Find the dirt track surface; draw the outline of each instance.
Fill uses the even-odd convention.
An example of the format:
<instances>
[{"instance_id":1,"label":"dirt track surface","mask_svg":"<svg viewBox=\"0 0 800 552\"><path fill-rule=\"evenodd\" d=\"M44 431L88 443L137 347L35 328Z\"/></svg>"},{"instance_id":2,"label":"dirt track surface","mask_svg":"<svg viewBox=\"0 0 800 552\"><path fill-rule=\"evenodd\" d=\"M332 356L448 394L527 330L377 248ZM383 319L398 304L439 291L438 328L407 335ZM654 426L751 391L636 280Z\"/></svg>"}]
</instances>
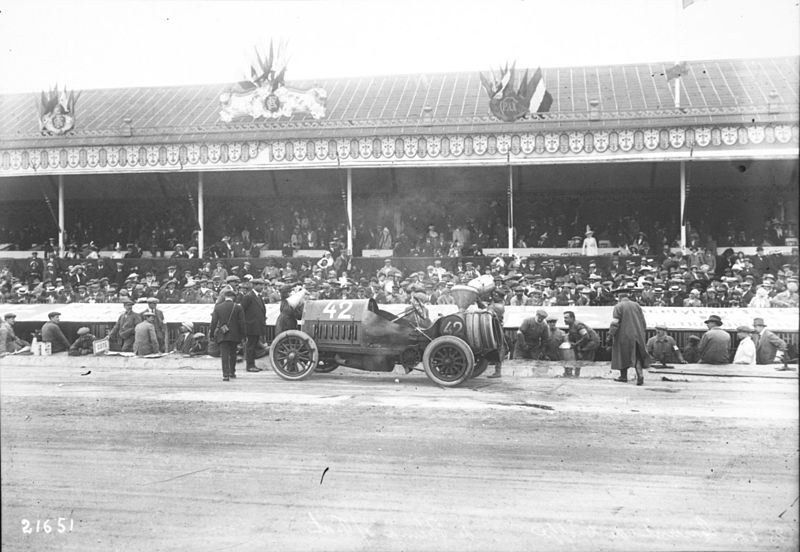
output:
<instances>
[{"instance_id":1,"label":"dirt track surface","mask_svg":"<svg viewBox=\"0 0 800 552\"><path fill-rule=\"evenodd\" d=\"M206 367L127 369L93 366L91 375L73 365L61 368L16 366L5 360L0 369L2 420L2 544L4 550L237 550L454 550L796 550L798 546L798 380L679 376L663 382L661 374L649 374L644 388L612 382L609 377L588 379L530 378L477 379L458 389L440 389L420 374L369 374L343 369L300 382L285 382L271 372L239 374L238 380L222 383L219 370ZM53 532L36 531L36 523L49 519ZM61 534L55 528L60 517L68 530Z\"/></svg>"}]
</instances>

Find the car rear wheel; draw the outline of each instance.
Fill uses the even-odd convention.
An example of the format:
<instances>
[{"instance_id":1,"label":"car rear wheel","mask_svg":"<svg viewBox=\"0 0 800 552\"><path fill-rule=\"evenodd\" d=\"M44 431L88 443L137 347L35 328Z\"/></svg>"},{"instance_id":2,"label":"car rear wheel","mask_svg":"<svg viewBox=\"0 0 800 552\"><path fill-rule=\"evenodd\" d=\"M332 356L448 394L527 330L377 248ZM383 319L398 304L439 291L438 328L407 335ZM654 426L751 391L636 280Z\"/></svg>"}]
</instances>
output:
<instances>
[{"instance_id":1,"label":"car rear wheel","mask_svg":"<svg viewBox=\"0 0 800 552\"><path fill-rule=\"evenodd\" d=\"M441 386L452 387L459 385L471 377L475 363L473 353L465 341L453 336L442 336L433 340L424 351L423 358L423 367L429 378Z\"/></svg>"},{"instance_id":2,"label":"car rear wheel","mask_svg":"<svg viewBox=\"0 0 800 552\"><path fill-rule=\"evenodd\" d=\"M270 358L273 369L277 375L286 380L300 380L305 378L315 371L318 363L318 349L312 338L307 334L298 330L287 330L276 336L270 347Z\"/></svg>"}]
</instances>

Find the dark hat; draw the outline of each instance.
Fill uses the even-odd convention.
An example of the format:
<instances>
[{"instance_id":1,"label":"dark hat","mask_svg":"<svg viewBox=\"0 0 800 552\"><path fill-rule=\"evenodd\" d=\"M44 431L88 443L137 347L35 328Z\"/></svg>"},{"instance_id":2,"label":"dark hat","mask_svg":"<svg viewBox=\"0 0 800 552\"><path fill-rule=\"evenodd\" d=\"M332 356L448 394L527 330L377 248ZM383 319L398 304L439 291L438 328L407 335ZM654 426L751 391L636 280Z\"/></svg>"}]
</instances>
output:
<instances>
[{"instance_id":1,"label":"dark hat","mask_svg":"<svg viewBox=\"0 0 800 552\"><path fill-rule=\"evenodd\" d=\"M4 319L9 320L7 319L16 318L16 314L12 313L8 313L4 315Z\"/></svg>"},{"instance_id":2,"label":"dark hat","mask_svg":"<svg viewBox=\"0 0 800 552\"><path fill-rule=\"evenodd\" d=\"M133 305L135 304L132 300L128 299L125 300L121 303L126 306L129 305Z\"/></svg>"},{"instance_id":3,"label":"dark hat","mask_svg":"<svg viewBox=\"0 0 800 552\"><path fill-rule=\"evenodd\" d=\"M719 326L723 325L721 318L717 315L712 315L703 323L708 323L710 322L715 323Z\"/></svg>"},{"instance_id":4,"label":"dark hat","mask_svg":"<svg viewBox=\"0 0 800 552\"><path fill-rule=\"evenodd\" d=\"M262 285L266 283L265 282L263 279L259 278L256 278L252 280L251 281L253 285L262 284Z\"/></svg>"},{"instance_id":5,"label":"dark hat","mask_svg":"<svg viewBox=\"0 0 800 552\"><path fill-rule=\"evenodd\" d=\"M545 311L541 309L540 309L536 311L536 316L540 316L544 318L546 318L548 317L548 313Z\"/></svg>"},{"instance_id":6,"label":"dark hat","mask_svg":"<svg viewBox=\"0 0 800 552\"><path fill-rule=\"evenodd\" d=\"M766 327L766 325L763 319L764 318L754 318L753 321L753 326L761 326Z\"/></svg>"},{"instance_id":7,"label":"dark hat","mask_svg":"<svg viewBox=\"0 0 800 552\"><path fill-rule=\"evenodd\" d=\"M55 312L51 312L48 314L48 318L53 318L53 317L61 315L61 313L59 312L53 311Z\"/></svg>"}]
</instances>

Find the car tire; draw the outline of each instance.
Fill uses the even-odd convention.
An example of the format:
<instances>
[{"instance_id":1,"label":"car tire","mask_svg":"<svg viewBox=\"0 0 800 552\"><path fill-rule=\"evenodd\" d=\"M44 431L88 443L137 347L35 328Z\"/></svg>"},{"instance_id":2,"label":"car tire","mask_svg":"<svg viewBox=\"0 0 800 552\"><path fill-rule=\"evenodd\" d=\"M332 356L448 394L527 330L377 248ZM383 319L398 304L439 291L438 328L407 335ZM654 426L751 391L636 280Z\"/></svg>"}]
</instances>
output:
<instances>
[{"instance_id":1,"label":"car tire","mask_svg":"<svg viewBox=\"0 0 800 552\"><path fill-rule=\"evenodd\" d=\"M426 348L423 354L423 367L429 378L441 386L448 387L454 387L469 379L472 375L475 363L473 352L465 341L457 337L451 336L440 336L432 341Z\"/></svg>"},{"instance_id":2,"label":"car tire","mask_svg":"<svg viewBox=\"0 0 800 552\"><path fill-rule=\"evenodd\" d=\"M273 371L280 377L287 380L295 381L304 379L314 372L317 366L319 359L318 349L313 339L307 333L297 330L288 330L279 334L272 342L269 353Z\"/></svg>"}]
</instances>

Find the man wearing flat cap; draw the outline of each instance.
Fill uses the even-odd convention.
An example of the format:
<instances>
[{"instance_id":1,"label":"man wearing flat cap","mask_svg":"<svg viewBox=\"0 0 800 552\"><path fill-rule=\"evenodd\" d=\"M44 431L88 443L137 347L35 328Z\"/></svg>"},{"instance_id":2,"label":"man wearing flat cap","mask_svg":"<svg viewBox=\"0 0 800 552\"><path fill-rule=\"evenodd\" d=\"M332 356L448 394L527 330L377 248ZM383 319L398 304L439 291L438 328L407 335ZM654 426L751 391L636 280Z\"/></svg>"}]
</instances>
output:
<instances>
[{"instance_id":1,"label":"man wearing flat cap","mask_svg":"<svg viewBox=\"0 0 800 552\"><path fill-rule=\"evenodd\" d=\"M155 318L155 313L151 311L146 311L142 314L143 320L138 323L135 328L135 335L133 348L133 352L138 356L144 356L160 352L160 345L158 341L154 324Z\"/></svg>"},{"instance_id":2,"label":"man wearing flat cap","mask_svg":"<svg viewBox=\"0 0 800 552\"><path fill-rule=\"evenodd\" d=\"M264 279L257 278L243 284L245 291L240 301L244 312L246 341L245 348L246 370L250 372L258 372L262 370L256 366L255 359L256 348L259 343L266 335L266 308L262 298Z\"/></svg>"},{"instance_id":3,"label":"man wearing flat cap","mask_svg":"<svg viewBox=\"0 0 800 552\"><path fill-rule=\"evenodd\" d=\"M731 339L727 331L722 329L722 319L717 315L712 315L704 322L709 329L703 336L698 347L700 354L700 363L709 364L728 364L730 360L729 354Z\"/></svg>"},{"instance_id":4,"label":"man wearing flat cap","mask_svg":"<svg viewBox=\"0 0 800 552\"><path fill-rule=\"evenodd\" d=\"M753 328L746 326L739 326L737 329L737 335L739 342L734 357L733 364L750 365L756 365L756 349L755 344L752 338L753 332Z\"/></svg>"},{"instance_id":5,"label":"man wearing flat cap","mask_svg":"<svg viewBox=\"0 0 800 552\"><path fill-rule=\"evenodd\" d=\"M61 313L57 312L52 312L48 314L49 320L41 327L42 342L47 342L51 343L52 351L53 354L67 351L70 349L70 344L59 325Z\"/></svg>"},{"instance_id":6,"label":"man wearing flat cap","mask_svg":"<svg viewBox=\"0 0 800 552\"><path fill-rule=\"evenodd\" d=\"M0 322L0 356L9 353L14 353L30 345L28 342L17 337L13 328L16 322L16 315L12 313L5 314L2 322Z\"/></svg>"},{"instance_id":7,"label":"man wearing flat cap","mask_svg":"<svg viewBox=\"0 0 800 552\"><path fill-rule=\"evenodd\" d=\"M549 329L546 320L548 315L546 311L540 309L536 311L535 316L527 318L523 321L516 335L514 354L514 359L530 359L539 360L543 358L546 351L549 338Z\"/></svg>"},{"instance_id":8,"label":"man wearing flat cap","mask_svg":"<svg viewBox=\"0 0 800 552\"><path fill-rule=\"evenodd\" d=\"M118 350L124 352L132 352L135 338L135 328L141 321L141 317L132 309L134 302L128 298L123 301L124 312L119 316L117 321L109 335L110 343L113 347L113 350Z\"/></svg>"},{"instance_id":9,"label":"man wearing flat cap","mask_svg":"<svg viewBox=\"0 0 800 552\"><path fill-rule=\"evenodd\" d=\"M646 347L647 351L651 358L661 364L660 368L673 368L666 363L677 361L683 364L686 363L680 350L675 340L671 336L667 335L667 326L664 324L656 324L656 335L647 340Z\"/></svg>"},{"instance_id":10,"label":"man wearing flat cap","mask_svg":"<svg viewBox=\"0 0 800 552\"><path fill-rule=\"evenodd\" d=\"M766 329L766 324L762 318L754 318L753 323L754 332L753 337L755 342L756 352L756 360L757 364L769 364L785 362L784 356L787 349L786 342L770 331Z\"/></svg>"}]
</instances>

